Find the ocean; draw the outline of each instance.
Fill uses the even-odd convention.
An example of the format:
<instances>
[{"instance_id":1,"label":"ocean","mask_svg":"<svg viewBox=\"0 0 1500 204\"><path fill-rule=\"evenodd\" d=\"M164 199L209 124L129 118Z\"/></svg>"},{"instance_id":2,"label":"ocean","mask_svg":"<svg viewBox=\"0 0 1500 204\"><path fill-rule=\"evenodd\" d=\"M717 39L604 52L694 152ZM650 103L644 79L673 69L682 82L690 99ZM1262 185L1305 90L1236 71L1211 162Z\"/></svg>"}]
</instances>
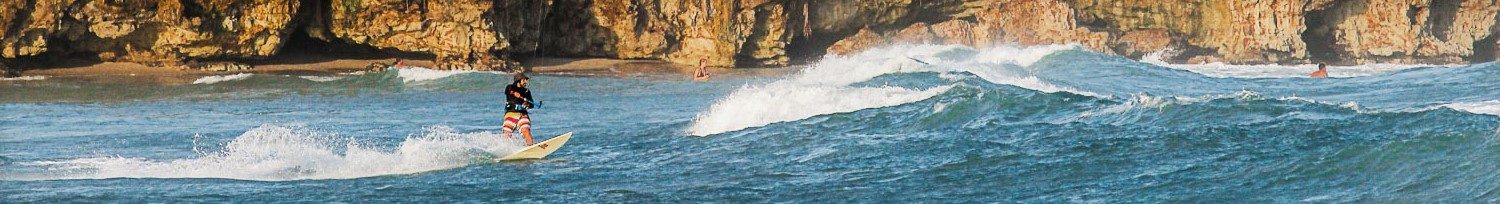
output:
<instances>
[{"instance_id":1,"label":"ocean","mask_svg":"<svg viewBox=\"0 0 1500 204\"><path fill-rule=\"evenodd\" d=\"M690 82L683 74L655 73L616 75L556 73L532 74L531 89L541 104L531 115L538 141L567 132L576 133L567 146L545 159L514 162L492 161L523 146L499 133L504 87L511 81L508 73L412 69L320 75L240 74L204 77L189 84L131 83L36 77L0 81L0 201L6 203L107 202L389 202L618 203L743 202L967 203L1272 202L1500 202L1500 66L1490 63L1463 65L1372 65L1331 68L1332 79L1304 78L1316 65L1173 65L1154 59L1136 60L1088 51L1076 45L968 47L952 45L895 45L846 56L829 56L785 75L721 74L706 82Z\"/></svg>"}]
</instances>

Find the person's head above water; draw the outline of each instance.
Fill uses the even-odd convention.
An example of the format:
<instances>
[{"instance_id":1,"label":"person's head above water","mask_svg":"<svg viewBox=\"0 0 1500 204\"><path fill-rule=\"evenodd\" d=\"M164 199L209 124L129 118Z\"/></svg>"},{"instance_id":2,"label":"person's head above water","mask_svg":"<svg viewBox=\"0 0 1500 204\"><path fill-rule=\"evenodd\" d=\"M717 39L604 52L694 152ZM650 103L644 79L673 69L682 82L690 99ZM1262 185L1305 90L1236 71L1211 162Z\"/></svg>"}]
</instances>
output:
<instances>
[{"instance_id":1,"label":"person's head above water","mask_svg":"<svg viewBox=\"0 0 1500 204\"><path fill-rule=\"evenodd\" d=\"M529 78L523 73L515 73L513 76L513 84L515 84L520 87L525 87Z\"/></svg>"},{"instance_id":2,"label":"person's head above water","mask_svg":"<svg viewBox=\"0 0 1500 204\"><path fill-rule=\"evenodd\" d=\"M1315 71L1309 74L1308 76L1312 78L1324 78L1328 77L1328 73L1327 66L1328 65L1321 63L1318 64L1318 69Z\"/></svg>"}]
</instances>

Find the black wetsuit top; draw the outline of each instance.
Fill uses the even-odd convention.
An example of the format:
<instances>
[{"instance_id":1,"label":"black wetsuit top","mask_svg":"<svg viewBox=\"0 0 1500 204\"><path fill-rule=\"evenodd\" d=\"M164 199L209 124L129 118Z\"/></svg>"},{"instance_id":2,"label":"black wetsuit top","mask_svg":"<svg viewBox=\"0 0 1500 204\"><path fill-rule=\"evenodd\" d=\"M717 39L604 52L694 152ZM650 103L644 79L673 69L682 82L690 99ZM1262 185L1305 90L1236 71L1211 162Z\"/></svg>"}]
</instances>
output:
<instances>
[{"instance_id":1,"label":"black wetsuit top","mask_svg":"<svg viewBox=\"0 0 1500 204\"><path fill-rule=\"evenodd\" d=\"M507 86L505 91L506 101L506 105L505 107L507 112L518 112L524 114L528 114L527 108L522 105L528 101L532 101L532 96L527 88L519 87L515 84L510 84L512 85ZM513 93L519 93L523 98L517 98Z\"/></svg>"}]
</instances>

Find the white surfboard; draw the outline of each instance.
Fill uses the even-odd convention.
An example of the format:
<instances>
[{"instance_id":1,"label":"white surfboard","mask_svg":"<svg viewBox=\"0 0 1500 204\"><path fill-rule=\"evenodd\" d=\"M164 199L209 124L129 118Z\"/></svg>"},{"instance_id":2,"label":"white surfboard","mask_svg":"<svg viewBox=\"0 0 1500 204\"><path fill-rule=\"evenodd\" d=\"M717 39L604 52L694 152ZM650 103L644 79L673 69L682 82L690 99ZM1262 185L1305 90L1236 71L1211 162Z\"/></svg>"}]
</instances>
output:
<instances>
[{"instance_id":1,"label":"white surfboard","mask_svg":"<svg viewBox=\"0 0 1500 204\"><path fill-rule=\"evenodd\" d=\"M570 138L573 132L569 132L564 134L554 137L545 141L540 142L524 148L519 151L498 159L500 161L520 160L531 159L540 159L547 156L563 146Z\"/></svg>"}]
</instances>

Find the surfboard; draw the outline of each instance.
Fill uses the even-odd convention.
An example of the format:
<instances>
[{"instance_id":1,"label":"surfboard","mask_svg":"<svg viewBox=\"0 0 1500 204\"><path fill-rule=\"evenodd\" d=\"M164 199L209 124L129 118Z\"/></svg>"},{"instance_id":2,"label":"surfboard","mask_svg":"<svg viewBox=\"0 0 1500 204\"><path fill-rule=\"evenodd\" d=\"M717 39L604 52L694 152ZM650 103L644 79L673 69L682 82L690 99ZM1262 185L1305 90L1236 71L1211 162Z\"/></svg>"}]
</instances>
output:
<instances>
[{"instance_id":1,"label":"surfboard","mask_svg":"<svg viewBox=\"0 0 1500 204\"><path fill-rule=\"evenodd\" d=\"M498 159L498 161L527 160L525 159L541 159L561 148L570 138L573 132L569 132L564 134L554 137L545 141L528 146L516 152Z\"/></svg>"}]
</instances>

